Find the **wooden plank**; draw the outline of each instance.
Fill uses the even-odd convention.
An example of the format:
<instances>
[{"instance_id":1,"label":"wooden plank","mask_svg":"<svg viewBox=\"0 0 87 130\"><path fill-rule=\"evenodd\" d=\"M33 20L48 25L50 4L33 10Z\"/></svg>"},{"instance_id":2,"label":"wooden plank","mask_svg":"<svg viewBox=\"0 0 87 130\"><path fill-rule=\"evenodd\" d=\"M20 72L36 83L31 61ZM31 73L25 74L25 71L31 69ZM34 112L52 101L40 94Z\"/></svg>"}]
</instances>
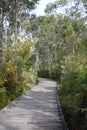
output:
<instances>
[{"instance_id":1,"label":"wooden plank","mask_svg":"<svg viewBox=\"0 0 87 130\"><path fill-rule=\"evenodd\" d=\"M40 79L40 81L38 85L33 88L25 94L11 104L5 109L3 109L0 113L0 130L64 130L63 124L59 108L60 106L60 104L57 104L57 97L56 93L57 87L56 82L46 79Z\"/></svg>"}]
</instances>

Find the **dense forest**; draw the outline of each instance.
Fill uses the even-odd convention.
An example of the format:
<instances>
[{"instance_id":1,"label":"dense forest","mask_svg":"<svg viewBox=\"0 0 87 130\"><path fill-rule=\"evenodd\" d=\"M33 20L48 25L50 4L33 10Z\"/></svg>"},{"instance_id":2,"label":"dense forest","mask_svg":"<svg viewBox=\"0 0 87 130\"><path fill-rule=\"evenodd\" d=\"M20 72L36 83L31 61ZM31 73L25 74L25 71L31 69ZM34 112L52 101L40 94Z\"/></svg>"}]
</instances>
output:
<instances>
[{"instance_id":1,"label":"dense forest","mask_svg":"<svg viewBox=\"0 0 87 130\"><path fill-rule=\"evenodd\" d=\"M35 8L39 0L34 0L30 1L26 0L1 0L0 7L0 109L2 108L10 102L29 89L36 83L38 82L38 77L49 78L58 81L58 87L60 99L61 104L65 119L67 123L70 130L87 130L87 4L86 0L57 0L53 3L47 4L45 10L45 16L37 16L31 12L35 9ZM58 11L61 10L61 12Z\"/></svg>"}]
</instances>

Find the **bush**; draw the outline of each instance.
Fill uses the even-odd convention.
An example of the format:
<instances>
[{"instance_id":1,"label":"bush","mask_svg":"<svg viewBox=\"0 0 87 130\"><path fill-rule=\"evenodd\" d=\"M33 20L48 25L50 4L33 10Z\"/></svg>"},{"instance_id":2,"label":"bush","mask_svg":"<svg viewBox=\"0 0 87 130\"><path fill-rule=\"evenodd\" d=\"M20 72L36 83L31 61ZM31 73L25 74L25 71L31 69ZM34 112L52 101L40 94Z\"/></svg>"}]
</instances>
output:
<instances>
[{"instance_id":1,"label":"bush","mask_svg":"<svg viewBox=\"0 0 87 130\"><path fill-rule=\"evenodd\" d=\"M51 73L49 77L52 79L59 81L60 81L61 74L61 70L57 68L51 68Z\"/></svg>"},{"instance_id":2,"label":"bush","mask_svg":"<svg viewBox=\"0 0 87 130\"><path fill-rule=\"evenodd\" d=\"M19 74L18 72L16 76L16 68L14 64L15 63L9 62L7 63L3 63L0 69L0 108L4 107L5 105L15 99L19 96L26 92L28 90L36 84L36 82L38 82L37 74L32 68L28 69L26 68L28 67L24 68L22 67L18 69L22 69L21 70Z\"/></svg>"},{"instance_id":3,"label":"bush","mask_svg":"<svg viewBox=\"0 0 87 130\"><path fill-rule=\"evenodd\" d=\"M0 110L2 108L7 104L8 100L7 96L7 92L5 88L0 88Z\"/></svg>"},{"instance_id":4,"label":"bush","mask_svg":"<svg viewBox=\"0 0 87 130\"><path fill-rule=\"evenodd\" d=\"M17 94L17 93L19 89L18 86L19 88L19 77L17 76L16 78L16 69L14 63L10 62L9 62L7 63L6 63L2 69L3 73L4 85L5 89L6 88L8 95L12 95L12 96Z\"/></svg>"},{"instance_id":5,"label":"bush","mask_svg":"<svg viewBox=\"0 0 87 130\"><path fill-rule=\"evenodd\" d=\"M69 126L70 130L86 130L87 128L87 69L85 68L81 69L83 70L79 70L71 71L69 72L64 75L63 74L62 81L62 86L61 86L59 91L61 103L62 105L64 114Z\"/></svg>"},{"instance_id":6,"label":"bush","mask_svg":"<svg viewBox=\"0 0 87 130\"><path fill-rule=\"evenodd\" d=\"M38 81L38 77L36 71L31 68L29 69L24 69L22 73L22 80L23 78L22 82L24 87L24 93L27 89L28 90L35 85Z\"/></svg>"},{"instance_id":7,"label":"bush","mask_svg":"<svg viewBox=\"0 0 87 130\"><path fill-rule=\"evenodd\" d=\"M43 68L45 69L40 69L38 72L38 76L42 78L49 78L54 80L58 80L59 82L61 75L61 71L57 68L50 68L50 73L48 68Z\"/></svg>"},{"instance_id":8,"label":"bush","mask_svg":"<svg viewBox=\"0 0 87 130\"><path fill-rule=\"evenodd\" d=\"M46 68L42 69L41 68L38 72L38 77L43 78L49 78L49 70Z\"/></svg>"}]
</instances>

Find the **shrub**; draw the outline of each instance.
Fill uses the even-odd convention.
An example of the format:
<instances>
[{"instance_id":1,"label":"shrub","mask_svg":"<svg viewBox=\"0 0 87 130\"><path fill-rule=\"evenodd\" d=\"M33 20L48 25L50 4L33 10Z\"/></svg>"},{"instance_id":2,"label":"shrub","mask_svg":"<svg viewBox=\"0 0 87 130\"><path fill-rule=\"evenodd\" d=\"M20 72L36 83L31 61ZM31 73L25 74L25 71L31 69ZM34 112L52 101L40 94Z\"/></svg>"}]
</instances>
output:
<instances>
[{"instance_id":1,"label":"shrub","mask_svg":"<svg viewBox=\"0 0 87 130\"><path fill-rule=\"evenodd\" d=\"M0 88L0 109L4 107L7 103L8 99L7 98L7 92L5 88Z\"/></svg>"},{"instance_id":2,"label":"shrub","mask_svg":"<svg viewBox=\"0 0 87 130\"><path fill-rule=\"evenodd\" d=\"M12 62L8 62L10 63L7 63L5 67L3 69L4 77L5 83L4 81L4 86L9 94L14 95L16 95L18 88L18 75L16 78L16 70L15 66Z\"/></svg>"},{"instance_id":3,"label":"shrub","mask_svg":"<svg viewBox=\"0 0 87 130\"><path fill-rule=\"evenodd\" d=\"M36 71L34 69L30 68L31 69L24 69L22 73L22 80L23 78L22 82L24 87L24 91L28 90L35 85L38 81L38 77Z\"/></svg>"},{"instance_id":4,"label":"shrub","mask_svg":"<svg viewBox=\"0 0 87 130\"><path fill-rule=\"evenodd\" d=\"M49 72L48 68L42 68L44 69L40 69L38 72L38 77L43 78L49 78Z\"/></svg>"},{"instance_id":5,"label":"shrub","mask_svg":"<svg viewBox=\"0 0 87 130\"><path fill-rule=\"evenodd\" d=\"M48 68L40 69L38 72L38 76L42 78L49 78L54 80L58 80L59 82L61 75L61 71L57 68L53 67L55 68L51 67L53 68L50 68L50 73Z\"/></svg>"},{"instance_id":6,"label":"shrub","mask_svg":"<svg viewBox=\"0 0 87 130\"><path fill-rule=\"evenodd\" d=\"M87 128L87 69L85 68L81 69L83 70L77 69L79 70L71 71L69 72L64 75L63 74L62 81L62 85L59 90L60 98L63 109L64 114L66 119L68 122L70 130L84 130L82 129L86 130Z\"/></svg>"},{"instance_id":7,"label":"shrub","mask_svg":"<svg viewBox=\"0 0 87 130\"><path fill-rule=\"evenodd\" d=\"M60 81L61 74L61 70L58 68L51 68L51 73L49 77L52 79L59 81Z\"/></svg>"}]
</instances>

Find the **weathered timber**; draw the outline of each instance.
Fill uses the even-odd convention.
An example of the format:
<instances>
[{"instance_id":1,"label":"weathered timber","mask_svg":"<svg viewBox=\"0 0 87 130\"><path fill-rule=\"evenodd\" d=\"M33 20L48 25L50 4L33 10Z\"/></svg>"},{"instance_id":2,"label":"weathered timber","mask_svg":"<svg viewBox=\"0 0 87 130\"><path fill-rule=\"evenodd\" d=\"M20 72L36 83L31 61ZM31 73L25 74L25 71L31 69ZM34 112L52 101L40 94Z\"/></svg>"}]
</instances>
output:
<instances>
[{"instance_id":1,"label":"weathered timber","mask_svg":"<svg viewBox=\"0 0 87 130\"><path fill-rule=\"evenodd\" d=\"M1 110L0 115L0 130L66 130L65 126L64 128L64 123L62 119L62 116L60 110L60 104L58 104L57 93L57 87L56 82L46 79L40 79L40 81L38 85L33 88L25 94L23 95L19 98L3 109Z\"/></svg>"}]
</instances>

